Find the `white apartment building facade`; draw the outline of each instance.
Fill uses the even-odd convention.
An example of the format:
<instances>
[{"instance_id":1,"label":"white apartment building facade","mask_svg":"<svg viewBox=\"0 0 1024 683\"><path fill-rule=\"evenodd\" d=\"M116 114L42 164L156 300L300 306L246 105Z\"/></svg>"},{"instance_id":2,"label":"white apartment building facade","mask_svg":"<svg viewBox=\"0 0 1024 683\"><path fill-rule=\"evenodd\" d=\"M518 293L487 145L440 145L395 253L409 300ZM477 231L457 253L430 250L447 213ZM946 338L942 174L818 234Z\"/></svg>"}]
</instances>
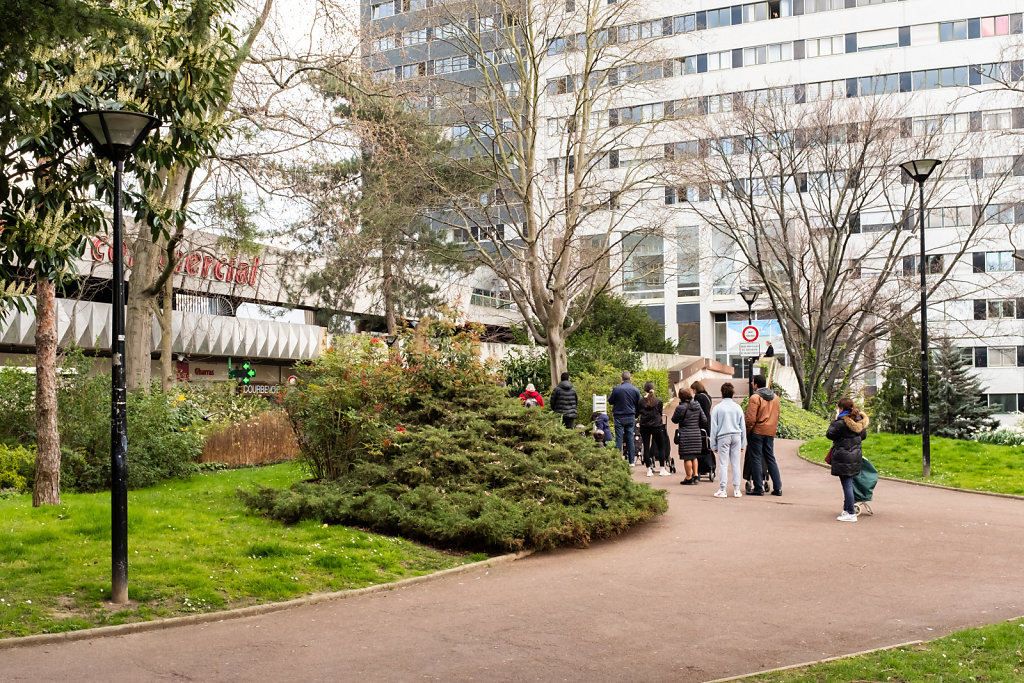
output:
<instances>
[{"instance_id":1,"label":"white apartment building facade","mask_svg":"<svg viewBox=\"0 0 1024 683\"><path fill-rule=\"evenodd\" d=\"M979 200L978 190L948 191L925 212L929 267L948 264L954 256L949 284L928 310L931 332L952 336L970 358L987 391L986 400L999 406L1005 422L1024 409L1024 266L1015 233L1024 221L1024 164L1021 160L1024 126L1024 28L1019 1L983 0L967 5L949 0L778 0L732 4L711 0L677 2L655 0L638 5L615 31L616 42L647 41L663 66L643 77L646 82L631 101L621 100L595 115L602 126L626 119L657 122L682 106L709 120L729 111L740 98L773 97L798 107L825 100L888 97L897 108L907 137L949 132L970 136L970 146L944 162L964 168L949 176L974 182L975 187L999 181L999 192ZM615 283L620 292L665 325L666 338L684 340L686 351L741 368L740 331L747 323L747 308L737 294L749 277L722 236L693 218L686 206L708 200L697 188L653 187L654 207L669 227L663 236L638 237ZM414 32L424 66L408 69L409 51L396 49L403 41L391 37L374 42L375 50L388 59L383 76L398 79L451 72L457 62L460 78L471 80L475 63L442 50L443 71L434 71L431 50L434 30L419 25ZM573 89L564 53L572 49L572 35L550 35L544 76L551 123L544 131L552 160L558 157L559 101ZM374 26L395 25L428 5L428 0L363 1L364 18ZM786 354L779 326L761 298L753 313L763 341L770 338L778 353ZM865 231L907 218L867 208L859 217ZM508 305L486 273L478 273L482 302ZM917 258L912 248L902 262L908 288L916 288ZM963 254L952 248L972 224L976 234ZM551 0L571 13L583 2ZM677 132L667 132L652 149L679 137ZM557 163L545 172L558 174Z\"/></svg>"}]
</instances>

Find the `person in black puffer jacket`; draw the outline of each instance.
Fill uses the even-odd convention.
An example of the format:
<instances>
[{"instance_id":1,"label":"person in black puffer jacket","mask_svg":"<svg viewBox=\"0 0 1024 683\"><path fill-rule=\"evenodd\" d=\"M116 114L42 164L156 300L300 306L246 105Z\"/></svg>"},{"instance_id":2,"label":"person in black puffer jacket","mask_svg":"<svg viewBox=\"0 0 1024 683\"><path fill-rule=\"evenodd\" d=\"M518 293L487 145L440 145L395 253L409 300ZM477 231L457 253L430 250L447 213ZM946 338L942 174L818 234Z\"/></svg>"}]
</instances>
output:
<instances>
[{"instance_id":1,"label":"person in black puffer jacket","mask_svg":"<svg viewBox=\"0 0 1024 683\"><path fill-rule=\"evenodd\" d=\"M709 428L709 423L699 403L693 399L690 389L679 389L678 396L680 401L671 419L673 423L677 424L677 443L679 443L679 456L684 465L685 479L679 482L683 485L697 484L699 480L698 459L703 451L703 437L700 430Z\"/></svg>"},{"instance_id":2,"label":"person in black puffer jacket","mask_svg":"<svg viewBox=\"0 0 1024 683\"><path fill-rule=\"evenodd\" d=\"M564 427L573 429L578 413L578 401L577 392L570 381L568 372L563 372L559 383L552 392L549 405L553 412L561 414Z\"/></svg>"},{"instance_id":3,"label":"person in black puffer jacket","mask_svg":"<svg viewBox=\"0 0 1024 683\"><path fill-rule=\"evenodd\" d=\"M856 522L853 478L860 473L862 462L862 441L866 438L869 419L867 415L857 410L851 398L845 397L838 401L837 406L838 410L836 418L830 425L825 436L833 442L831 452L831 474L840 478L844 494L844 503L843 512L836 520L847 522Z\"/></svg>"},{"instance_id":4,"label":"person in black puffer jacket","mask_svg":"<svg viewBox=\"0 0 1024 683\"><path fill-rule=\"evenodd\" d=\"M664 428L663 411L663 403L655 394L655 387L653 382L647 382L644 386L645 395L638 404L639 429L643 446L643 454L648 476L654 476L653 468L657 459L661 467L659 476L669 476L669 472L665 469L665 465L669 458L669 446Z\"/></svg>"}]
</instances>

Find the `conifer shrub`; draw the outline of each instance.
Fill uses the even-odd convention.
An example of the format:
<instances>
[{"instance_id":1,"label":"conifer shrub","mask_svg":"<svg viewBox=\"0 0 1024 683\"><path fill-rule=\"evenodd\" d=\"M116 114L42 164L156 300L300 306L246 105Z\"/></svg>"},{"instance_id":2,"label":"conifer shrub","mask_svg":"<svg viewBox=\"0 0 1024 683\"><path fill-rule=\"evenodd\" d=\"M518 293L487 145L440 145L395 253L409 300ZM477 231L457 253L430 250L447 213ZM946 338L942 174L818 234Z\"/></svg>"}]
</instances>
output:
<instances>
[{"instance_id":1,"label":"conifer shrub","mask_svg":"<svg viewBox=\"0 0 1024 683\"><path fill-rule=\"evenodd\" d=\"M475 332L446 321L425 321L405 338L400 355L371 340L346 342L303 368L298 385L285 396L284 404L295 425L303 458L315 477L284 491L266 488L239 494L251 508L289 523L312 518L327 523L355 525L448 547L498 551L578 545L619 533L666 510L664 492L633 482L624 460L561 425L559 417L547 411L523 407L517 399L508 397L494 372L478 360Z\"/></svg>"}]
</instances>

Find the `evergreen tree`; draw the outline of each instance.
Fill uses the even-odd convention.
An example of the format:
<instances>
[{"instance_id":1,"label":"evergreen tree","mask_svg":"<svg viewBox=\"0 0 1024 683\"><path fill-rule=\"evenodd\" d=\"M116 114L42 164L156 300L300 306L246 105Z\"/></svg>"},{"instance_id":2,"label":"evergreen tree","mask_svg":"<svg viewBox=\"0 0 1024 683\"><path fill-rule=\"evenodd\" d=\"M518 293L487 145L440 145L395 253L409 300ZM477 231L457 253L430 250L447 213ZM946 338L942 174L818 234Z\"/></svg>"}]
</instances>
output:
<instances>
[{"instance_id":1,"label":"evergreen tree","mask_svg":"<svg viewBox=\"0 0 1024 683\"><path fill-rule=\"evenodd\" d=\"M994 430L999 425L992 415L996 409L984 403L983 390L976 376L972 372L960 348L954 346L949 338L938 339L938 351L932 357L929 380L931 433L936 436L959 439L972 439L978 432Z\"/></svg>"},{"instance_id":2,"label":"evergreen tree","mask_svg":"<svg viewBox=\"0 0 1024 683\"><path fill-rule=\"evenodd\" d=\"M913 325L906 325L895 328L891 336L886 353L886 364L885 381L870 403L873 423L878 430L899 434L909 434L919 430L920 420L920 401L921 385L919 329Z\"/></svg>"}]
</instances>

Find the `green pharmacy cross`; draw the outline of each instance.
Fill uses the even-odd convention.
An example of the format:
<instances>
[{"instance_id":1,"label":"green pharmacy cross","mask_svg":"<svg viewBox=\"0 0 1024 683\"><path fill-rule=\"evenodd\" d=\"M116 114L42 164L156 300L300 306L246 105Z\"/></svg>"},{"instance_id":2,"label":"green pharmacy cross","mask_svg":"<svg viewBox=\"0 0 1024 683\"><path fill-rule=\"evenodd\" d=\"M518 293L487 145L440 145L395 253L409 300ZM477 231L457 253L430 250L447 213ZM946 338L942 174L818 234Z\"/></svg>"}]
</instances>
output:
<instances>
[{"instance_id":1,"label":"green pharmacy cross","mask_svg":"<svg viewBox=\"0 0 1024 683\"><path fill-rule=\"evenodd\" d=\"M239 369L233 369L231 359L229 356L228 363L228 376L232 379L240 379L243 384L248 385L256 375L256 372L249 361L245 361Z\"/></svg>"}]
</instances>

